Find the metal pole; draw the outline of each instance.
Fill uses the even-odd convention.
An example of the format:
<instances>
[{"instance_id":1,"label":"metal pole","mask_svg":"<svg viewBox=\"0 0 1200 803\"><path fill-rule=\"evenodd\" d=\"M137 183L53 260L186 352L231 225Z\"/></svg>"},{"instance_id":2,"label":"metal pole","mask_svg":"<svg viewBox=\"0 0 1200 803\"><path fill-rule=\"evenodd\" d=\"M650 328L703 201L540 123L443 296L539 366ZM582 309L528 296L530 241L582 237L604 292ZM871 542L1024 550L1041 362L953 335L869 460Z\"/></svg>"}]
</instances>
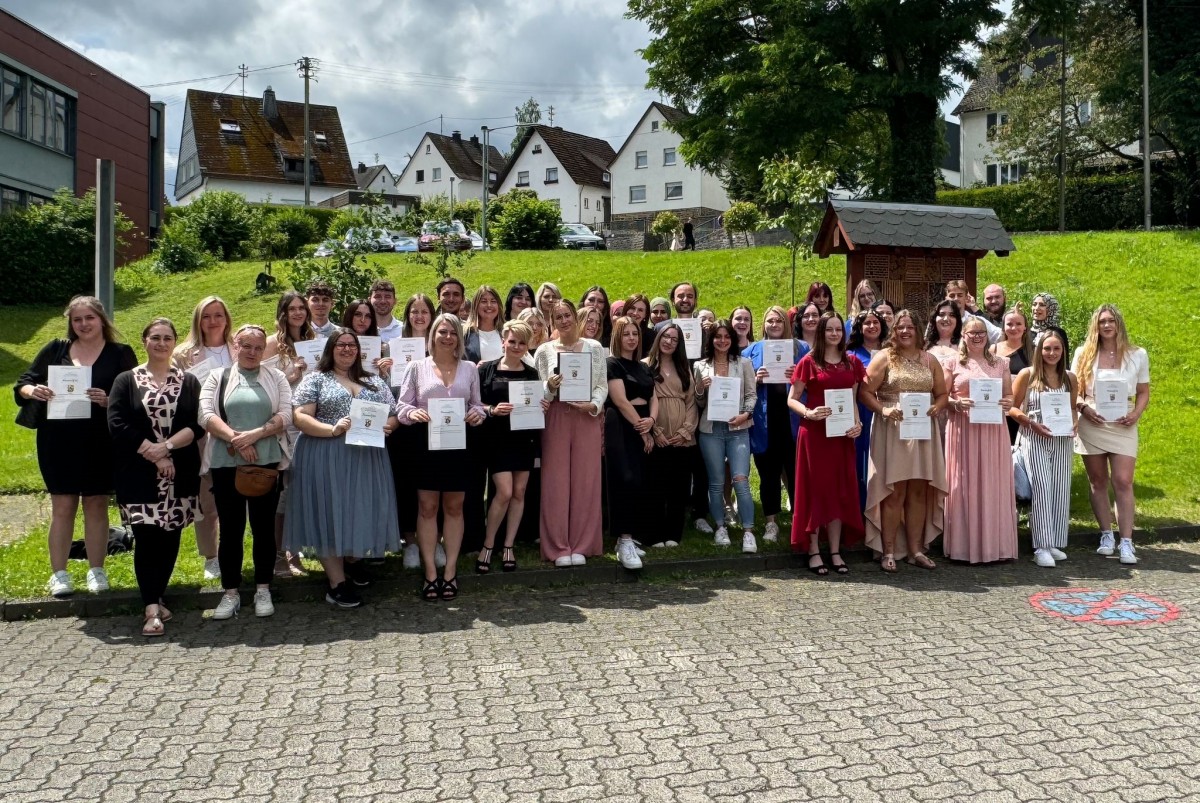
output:
<instances>
[{"instance_id":1,"label":"metal pole","mask_svg":"<svg viewBox=\"0 0 1200 803\"><path fill-rule=\"evenodd\" d=\"M1143 84L1143 145L1143 181L1144 203L1144 229L1150 232L1152 224L1151 196L1150 140L1149 85L1148 10L1148 0L1142 0L1142 28Z\"/></svg>"},{"instance_id":2,"label":"metal pole","mask_svg":"<svg viewBox=\"0 0 1200 803\"><path fill-rule=\"evenodd\" d=\"M487 221L487 212L489 196L488 164L489 146L489 129L486 125L481 127L482 136L482 179L481 220L481 236L483 240L483 250L488 250Z\"/></svg>"},{"instance_id":3,"label":"metal pole","mask_svg":"<svg viewBox=\"0 0 1200 803\"><path fill-rule=\"evenodd\" d=\"M107 159L96 159L96 179L97 183L96 200L95 251L95 295L101 302L110 319L114 318L115 225L115 161Z\"/></svg>"},{"instance_id":4,"label":"metal pole","mask_svg":"<svg viewBox=\"0 0 1200 803\"><path fill-rule=\"evenodd\" d=\"M311 203L311 165L310 136L309 132L310 126L309 112L310 92L311 61L309 57L302 57L302 65L304 84L303 131L304 141L304 206L308 207Z\"/></svg>"},{"instance_id":5,"label":"metal pole","mask_svg":"<svg viewBox=\"0 0 1200 803\"><path fill-rule=\"evenodd\" d=\"M1064 23L1062 33L1060 89L1060 114L1058 183L1059 205L1059 218L1058 229L1060 233L1065 231L1065 212L1066 142L1066 93L1067 71L1067 45L1066 28Z\"/></svg>"}]
</instances>

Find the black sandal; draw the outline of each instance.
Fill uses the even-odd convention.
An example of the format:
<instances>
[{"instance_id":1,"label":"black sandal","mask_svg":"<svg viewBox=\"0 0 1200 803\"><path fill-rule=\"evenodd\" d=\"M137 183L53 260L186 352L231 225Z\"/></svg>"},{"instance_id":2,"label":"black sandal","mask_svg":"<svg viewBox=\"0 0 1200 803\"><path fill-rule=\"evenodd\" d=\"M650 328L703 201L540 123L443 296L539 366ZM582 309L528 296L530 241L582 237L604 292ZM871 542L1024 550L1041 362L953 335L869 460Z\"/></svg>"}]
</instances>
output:
<instances>
[{"instance_id":1,"label":"black sandal","mask_svg":"<svg viewBox=\"0 0 1200 803\"><path fill-rule=\"evenodd\" d=\"M458 595L458 586L457 577L446 580L442 580L441 585L441 599L444 601L454 600Z\"/></svg>"},{"instance_id":2,"label":"black sandal","mask_svg":"<svg viewBox=\"0 0 1200 803\"><path fill-rule=\"evenodd\" d=\"M505 546L502 557L502 571L507 573L516 571L517 565L514 548L510 546Z\"/></svg>"},{"instance_id":3,"label":"black sandal","mask_svg":"<svg viewBox=\"0 0 1200 803\"><path fill-rule=\"evenodd\" d=\"M839 552L831 553L830 557L834 567L835 572L840 575L845 575L849 573L849 569ZM833 561L841 561L840 563L836 563Z\"/></svg>"},{"instance_id":4,"label":"black sandal","mask_svg":"<svg viewBox=\"0 0 1200 803\"><path fill-rule=\"evenodd\" d=\"M422 598L426 601L436 601L441 598L442 582L440 578L436 578L425 582L420 593Z\"/></svg>"},{"instance_id":5,"label":"black sandal","mask_svg":"<svg viewBox=\"0 0 1200 803\"><path fill-rule=\"evenodd\" d=\"M477 574L484 575L490 573L492 559L493 547L483 547L480 552L475 564L475 570Z\"/></svg>"},{"instance_id":6,"label":"black sandal","mask_svg":"<svg viewBox=\"0 0 1200 803\"><path fill-rule=\"evenodd\" d=\"M812 553L808 554L809 562L808 570L815 574L823 577L829 575L829 569L824 564L820 553ZM823 562L816 566L812 565L812 558Z\"/></svg>"}]
</instances>

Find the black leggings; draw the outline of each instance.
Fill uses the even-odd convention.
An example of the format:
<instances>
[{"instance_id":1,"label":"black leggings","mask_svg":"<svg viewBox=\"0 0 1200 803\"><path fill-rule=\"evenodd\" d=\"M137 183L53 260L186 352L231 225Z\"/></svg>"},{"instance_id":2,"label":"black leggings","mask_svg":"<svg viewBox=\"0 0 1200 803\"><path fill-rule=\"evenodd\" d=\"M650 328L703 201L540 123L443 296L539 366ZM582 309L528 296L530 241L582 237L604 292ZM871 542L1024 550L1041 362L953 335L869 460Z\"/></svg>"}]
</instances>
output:
<instances>
[{"instance_id":1,"label":"black leggings","mask_svg":"<svg viewBox=\"0 0 1200 803\"><path fill-rule=\"evenodd\" d=\"M155 525L145 524L133 524L132 529L134 536L134 553L133 560L135 576L144 605L158 604L165 592L174 569L180 546L181 530L166 530Z\"/></svg>"},{"instance_id":2,"label":"black leggings","mask_svg":"<svg viewBox=\"0 0 1200 803\"><path fill-rule=\"evenodd\" d=\"M646 538L646 543L659 543L667 541L682 542L689 500L690 469L692 457L692 447L679 447L669 446L654 449L647 457L648 478L655 485L648 498L651 509L649 517L650 533Z\"/></svg>"},{"instance_id":3,"label":"black leggings","mask_svg":"<svg viewBox=\"0 0 1200 803\"><path fill-rule=\"evenodd\" d=\"M280 491L277 483L269 493L256 497L246 497L237 492L235 485L236 468L214 468L211 472L221 536L218 546L218 557L221 573L222 587L227 590L240 587L244 552L244 534L248 518L252 536L252 554L255 584L268 586L272 580L276 553L274 526Z\"/></svg>"},{"instance_id":4,"label":"black leggings","mask_svg":"<svg viewBox=\"0 0 1200 803\"><path fill-rule=\"evenodd\" d=\"M796 466L796 450L795 443L785 429L777 438L770 433L779 431L768 428L768 447L763 453L753 455L754 462L759 474L760 482L760 497L764 516L777 516L781 510L781 479L787 489L789 499L794 501L794 486Z\"/></svg>"}]
</instances>

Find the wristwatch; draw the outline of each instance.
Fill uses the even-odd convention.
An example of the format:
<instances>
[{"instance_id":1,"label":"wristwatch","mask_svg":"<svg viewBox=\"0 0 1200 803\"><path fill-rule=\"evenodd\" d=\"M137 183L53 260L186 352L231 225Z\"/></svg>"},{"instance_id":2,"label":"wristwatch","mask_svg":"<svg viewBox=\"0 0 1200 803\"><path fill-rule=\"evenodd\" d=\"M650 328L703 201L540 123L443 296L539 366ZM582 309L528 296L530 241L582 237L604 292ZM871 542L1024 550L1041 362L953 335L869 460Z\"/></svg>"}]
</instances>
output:
<instances>
[{"instance_id":1,"label":"wristwatch","mask_svg":"<svg viewBox=\"0 0 1200 803\"><path fill-rule=\"evenodd\" d=\"M172 452L174 448L173 444L167 439L164 444L168 453Z\"/></svg>"}]
</instances>

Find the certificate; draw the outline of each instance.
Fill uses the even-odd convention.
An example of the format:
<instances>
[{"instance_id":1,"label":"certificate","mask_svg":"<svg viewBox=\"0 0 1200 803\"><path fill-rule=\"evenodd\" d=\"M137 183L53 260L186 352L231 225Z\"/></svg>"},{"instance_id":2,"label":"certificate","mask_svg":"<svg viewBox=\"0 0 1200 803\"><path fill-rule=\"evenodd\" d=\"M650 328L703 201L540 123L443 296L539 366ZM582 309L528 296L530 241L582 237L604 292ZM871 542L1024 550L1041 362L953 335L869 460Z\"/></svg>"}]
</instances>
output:
<instances>
[{"instance_id":1,"label":"certificate","mask_svg":"<svg viewBox=\"0 0 1200 803\"><path fill-rule=\"evenodd\" d=\"M417 337L400 337L389 341L389 353L394 362L392 376L397 377L402 374L404 368L410 363L422 360L425 355L425 339Z\"/></svg>"},{"instance_id":2,"label":"certificate","mask_svg":"<svg viewBox=\"0 0 1200 803\"><path fill-rule=\"evenodd\" d=\"M903 419L900 425L899 437L903 440L931 440L932 418L927 414L932 404L930 393L899 393L899 406L903 414Z\"/></svg>"},{"instance_id":3,"label":"certificate","mask_svg":"<svg viewBox=\"0 0 1200 803\"><path fill-rule=\"evenodd\" d=\"M360 358L364 372L373 375L379 375L379 371L374 362L382 357L382 342L380 337L376 336L359 336L360 352Z\"/></svg>"},{"instance_id":4,"label":"certificate","mask_svg":"<svg viewBox=\"0 0 1200 803\"><path fill-rule=\"evenodd\" d=\"M763 380L763 384L790 384L786 372L794 366L794 341L789 338L780 340L762 340L763 367L768 371L767 377Z\"/></svg>"},{"instance_id":5,"label":"certificate","mask_svg":"<svg viewBox=\"0 0 1200 803\"><path fill-rule=\"evenodd\" d=\"M587 352L578 353L570 352L559 352L558 357L558 369L563 379L558 391L559 400L565 402L591 402L591 355Z\"/></svg>"},{"instance_id":6,"label":"certificate","mask_svg":"<svg viewBox=\"0 0 1200 803\"><path fill-rule=\"evenodd\" d=\"M1113 422L1127 415L1129 411L1128 398L1128 387L1124 379L1095 379L1094 384L1094 395L1097 413L1106 421Z\"/></svg>"},{"instance_id":7,"label":"certificate","mask_svg":"<svg viewBox=\"0 0 1200 803\"><path fill-rule=\"evenodd\" d=\"M543 383L539 381L510 381L508 385L509 401L513 408L509 420L511 431L530 430L541 430L545 428L545 419L541 404L543 396Z\"/></svg>"},{"instance_id":8,"label":"certificate","mask_svg":"<svg viewBox=\"0 0 1200 803\"><path fill-rule=\"evenodd\" d=\"M86 392L91 385L92 370L90 366L53 366L48 366L48 376L47 385L54 394L47 404L47 420L87 419L91 417L91 402Z\"/></svg>"},{"instance_id":9,"label":"certificate","mask_svg":"<svg viewBox=\"0 0 1200 803\"><path fill-rule=\"evenodd\" d=\"M312 340L294 342L293 347L296 353L298 359L303 359L307 366L305 374L312 373L315 369L320 360L326 346L327 338L317 338Z\"/></svg>"},{"instance_id":10,"label":"certificate","mask_svg":"<svg viewBox=\"0 0 1200 803\"><path fill-rule=\"evenodd\" d=\"M683 335L686 357L690 360L696 360L700 358L702 349L703 332L700 320L696 318L676 318L671 321L680 327Z\"/></svg>"},{"instance_id":11,"label":"certificate","mask_svg":"<svg viewBox=\"0 0 1200 803\"><path fill-rule=\"evenodd\" d=\"M385 448L385 437L384 428L391 411L390 406L385 403L371 402L356 398L351 401L349 418L351 423L345 434L345 441L347 445L363 446L379 448Z\"/></svg>"},{"instance_id":12,"label":"certificate","mask_svg":"<svg viewBox=\"0 0 1200 803\"><path fill-rule=\"evenodd\" d=\"M461 398L430 398L428 402L428 412L431 420L428 429L428 447L431 451L450 450L466 450L465 401Z\"/></svg>"},{"instance_id":13,"label":"certificate","mask_svg":"<svg viewBox=\"0 0 1200 803\"><path fill-rule=\"evenodd\" d=\"M990 378L970 378L969 383L969 391L973 404L969 411L969 420L971 424L987 424L998 425L1003 423L1004 415L999 403L1002 395L1002 380Z\"/></svg>"},{"instance_id":14,"label":"certificate","mask_svg":"<svg viewBox=\"0 0 1200 803\"><path fill-rule=\"evenodd\" d=\"M1071 436L1075 433L1071 414L1070 393L1066 391L1042 391L1039 396L1041 422L1049 429L1052 435L1059 436Z\"/></svg>"},{"instance_id":15,"label":"certificate","mask_svg":"<svg viewBox=\"0 0 1200 803\"><path fill-rule=\"evenodd\" d=\"M826 390L824 394L824 405L830 408L832 412L825 420L826 437L843 437L855 424L855 409L854 392L852 388Z\"/></svg>"},{"instance_id":16,"label":"certificate","mask_svg":"<svg viewBox=\"0 0 1200 803\"><path fill-rule=\"evenodd\" d=\"M714 376L708 391L708 398L706 414L708 421L726 423L731 419L740 414L742 398L742 382L741 377L728 377Z\"/></svg>"},{"instance_id":17,"label":"certificate","mask_svg":"<svg viewBox=\"0 0 1200 803\"><path fill-rule=\"evenodd\" d=\"M210 373L218 367L211 359L206 359L189 367L185 372L194 375L202 385Z\"/></svg>"}]
</instances>

